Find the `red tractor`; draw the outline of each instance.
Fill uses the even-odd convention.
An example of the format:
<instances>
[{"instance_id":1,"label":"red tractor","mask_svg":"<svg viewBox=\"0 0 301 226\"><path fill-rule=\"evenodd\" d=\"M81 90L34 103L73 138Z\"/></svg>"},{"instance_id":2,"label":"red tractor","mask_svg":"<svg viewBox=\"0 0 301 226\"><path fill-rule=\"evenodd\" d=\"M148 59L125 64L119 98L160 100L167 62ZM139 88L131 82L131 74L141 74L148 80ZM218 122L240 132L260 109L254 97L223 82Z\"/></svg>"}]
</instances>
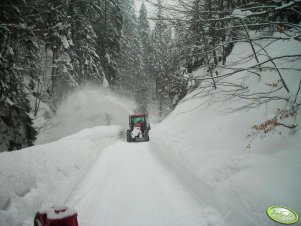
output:
<instances>
[{"instance_id":1,"label":"red tractor","mask_svg":"<svg viewBox=\"0 0 301 226\"><path fill-rule=\"evenodd\" d=\"M127 130L127 142L140 141L149 141L149 135L150 125L151 124L147 123L146 115L144 114L136 114L132 115L129 115L129 125L130 129Z\"/></svg>"}]
</instances>

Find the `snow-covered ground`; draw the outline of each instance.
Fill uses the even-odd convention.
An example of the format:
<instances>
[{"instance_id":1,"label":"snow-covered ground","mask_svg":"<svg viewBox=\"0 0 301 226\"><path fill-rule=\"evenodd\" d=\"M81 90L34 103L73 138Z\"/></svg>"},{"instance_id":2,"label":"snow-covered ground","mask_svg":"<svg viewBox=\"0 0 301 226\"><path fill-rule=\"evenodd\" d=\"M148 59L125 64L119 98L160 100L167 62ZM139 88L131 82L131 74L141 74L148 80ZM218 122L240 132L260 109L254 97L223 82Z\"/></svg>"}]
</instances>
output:
<instances>
[{"instance_id":1,"label":"snow-covered ground","mask_svg":"<svg viewBox=\"0 0 301 226\"><path fill-rule=\"evenodd\" d=\"M162 123L157 126L151 134L152 141L159 156L172 167L197 197L201 199L205 196L209 205L218 209L228 225L275 225L264 213L268 207L274 205L288 206L301 214L301 197L299 193L301 186L300 174L301 170L301 158L300 147L301 133L299 132L288 138L278 136L265 138L252 145L250 149L246 148L248 141L246 137L250 125L255 122L254 117L258 119L260 113L255 110L247 112L240 112L229 115L223 115L211 109L200 107L192 111L198 104L198 100L194 103L189 101L182 104Z\"/></svg>"},{"instance_id":2,"label":"snow-covered ground","mask_svg":"<svg viewBox=\"0 0 301 226\"><path fill-rule=\"evenodd\" d=\"M217 92L215 96L202 97L203 90L195 90L187 96L167 118L152 131L151 137L161 157L171 164L174 169L178 169L178 175L184 178L195 178L187 181L197 197L204 197L204 192L201 188L207 186L214 206L219 204L219 210L227 223L234 225L275 225L264 213L268 207L274 205L288 206L301 214L301 197L299 193L301 186L300 174L301 170L301 150L300 116L291 119L288 123L297 123L299 131L292 133L284 127L276 128L276 132L269 134L262 140L259 135L252 143L247 136L251 131L251 127L274 117L277 108L285 108L287 103L279 101L269 103L256 108L234 112L230 112L246 103L237 97L226 101L225 93ZM301 61L294 59L285 60L281 59L276 62L283 68L293 68L297 70L279 69L290 90L289 94L283 89L273 94L292 100L297 92L300 78ZM258 45L266 46L266 51L274 58L282 55L297 54L301 52L301 43L295 40L281 41L268 40L260 42L255 46L260 62L268 58ZM231 54L227 59L226 65L218 70L220 76L234 70L225 67L240 68L246 68L256 64L250 45L246 43L236 44ZM244 71L226 81L230 83L239 83L239 78L244 78L250 89L250 94L271 88L266 85L280 79L275 71L265 70L261 75L261 79L254 75L250 76L249 72ZM204 76L204 69L197 70L194 76ZM274 36L284 36L280 32ZM297 97L300 102L301 94ZM264 66L273 66L271 63Z\"/></svg>"},{"instance_id":3,"label":"snow-covered ground","mask_svg":"<svg viewBox=\"0 0 301 226\"><path fill-rule=\"evenodd\" d=\"M201 202L193 197L190 192L166 166L159 161L153 152L153 147L148 143L131 143L121 142L104 149L89 172L67 204L77 209L80 214L79 219L79 225L91 226L102 225L128 226L133 225L192 225L206 225L207 220L205 216L207 210L206 202Z\"/></svg>"},{"instance_id":4,"label":"snow-covered ground","mask_svg":"<svg viewBox=\"0 0 301 226\"><path fill-rule=\"evenodd\" d=\"M111 144L120 139L120 134L121 128L117 126L107 126L103 127L96 127L92 129L87 129L80 132L69 137L66 137L56 142L27 148L14 152L1 153L0 158L0 226L17 226L21 225L32 226L34 214L38 209L64 205L73 190L81 180L85 176L91 165L104 147Z\"/></svg>"},{"instance_id":5,"label":"snow-covered ground","mask_svg":"<svg viewBox=\"0 0 301 226\"><path fill-rule=\"evenodd\" d=\"M213 99L221 100L218 94L213 98L201 97L198 90L190 93L164 121L152 129L149 143L125 143L122 131L128 122L127 116L134 106L109 95L97 94L93 91L73 94L59 109L56 116L63 124L55 128L47 135L40 137L41 143L58 140L51 143L40 145L9 153L0 153L0 226L32 226L34 213L39 209L60 205L66 205L78 211L79 226L170 225L228 226L239 225L247 226L268 225L278 225L267 217L265 212L268 207L274 205L288 206L301 215L301 182L300 178L301 166L301 131L289 135L284 129L281 136L276 134L268 136L264 139L255 139L248 148L250 140L246 137L252 126L272 117L272 109L280 106L272 105L225 114L229 108L238 106L241 102L226 101L214 104ZM300 42L293 40L272 42L268 50L272 55L301 52ZM255 62L247 57L252 55L250 45L246 44L237 44L227 60L229 65L245 57L246 61L239 66L247 67ZM261 80L248 81L252 90L256 90L270 79L274 81L274 73L266 72ZM288 85L294 90L298 84L298 77L296 73L284 73ZM292 61L283 63L283 67L301 68L300 62ZM219 74L226 73L228 69L221 68ZM261 60L266 56L260 54Z\"/></svg>"}]
</instances>

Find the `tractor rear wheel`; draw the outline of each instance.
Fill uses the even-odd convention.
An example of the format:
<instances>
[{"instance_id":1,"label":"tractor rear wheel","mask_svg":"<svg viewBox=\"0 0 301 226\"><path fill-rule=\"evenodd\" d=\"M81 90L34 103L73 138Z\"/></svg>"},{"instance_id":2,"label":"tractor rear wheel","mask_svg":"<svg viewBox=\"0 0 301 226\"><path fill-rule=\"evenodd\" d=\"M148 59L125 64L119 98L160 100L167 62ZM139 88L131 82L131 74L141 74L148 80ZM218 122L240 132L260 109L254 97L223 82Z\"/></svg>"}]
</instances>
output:
<instances>
[{"instance_id":1,"label":"tractor rear wheel","mask_svg":"<svg viewBox=\"0 0 301 226\"><path fill-rule=\"evenodd\" d=\"M127 142L132 142L131 131L132 130L127 130L126 134L127 140Z\"/></svg>"},{"instance_id":2,"label":"tractor rear wheel","mask_svg":"<svg viewBox=\"0 0 301 226\"><path fill-rule=\"evenodd\" d=\"M149 130L145 130L145 136L144 134L145 141L149 141Z\"/></svg>"}]
</instances>

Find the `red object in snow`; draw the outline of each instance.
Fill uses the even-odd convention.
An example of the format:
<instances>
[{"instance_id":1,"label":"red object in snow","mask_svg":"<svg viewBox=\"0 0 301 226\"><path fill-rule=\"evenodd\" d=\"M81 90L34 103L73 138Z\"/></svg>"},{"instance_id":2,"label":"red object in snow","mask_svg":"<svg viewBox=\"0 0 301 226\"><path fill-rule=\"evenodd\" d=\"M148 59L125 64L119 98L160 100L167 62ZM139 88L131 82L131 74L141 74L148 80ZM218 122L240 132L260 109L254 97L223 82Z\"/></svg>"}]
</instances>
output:
<instances>
[{"instance_id":1,"label":"red object in snow","mask_svg":"<svg viewBox=\"0 0 301 226\"><path fill-rule=\"evenodd\" d=\"M46 226L46 224L47 214L44 212L37 212L34 219L34 226Z\"/></svg>"},{"instance_id":2,"label":"red object in snow","mask_svg":"<svg viewBox=\"0 0 301 226\"><path fill-rule=\"evenodd\" d=\"M34 226L78 226L77 217L77 212L74 210L70 209L66 207L53 207L47 210L37 212L35 216L34 222Z\"/></svg>"}]
</instances>

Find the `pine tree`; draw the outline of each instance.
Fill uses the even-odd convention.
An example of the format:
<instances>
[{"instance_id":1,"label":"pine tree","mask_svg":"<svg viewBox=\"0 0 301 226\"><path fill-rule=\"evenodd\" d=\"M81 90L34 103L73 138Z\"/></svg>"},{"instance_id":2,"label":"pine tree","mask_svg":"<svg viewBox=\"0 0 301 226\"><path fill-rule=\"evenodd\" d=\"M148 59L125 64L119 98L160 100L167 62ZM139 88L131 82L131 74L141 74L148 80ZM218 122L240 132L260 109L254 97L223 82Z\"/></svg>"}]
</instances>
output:
<instances>
[{"instance_id":1,"label":"pine tree","mask_svg":"<svg viewBox=\"0 0 301 226\"><path fill-rule=\"evenodd\" d=\"M150 52L150 34L151 32L149 22L147 18L147 11L145 6L145 2L143 1L141 5L140 12L139 10L138 28L139 33L141 38L142 44L145 49L143 50L147 53L149 50Z\"/></svg>"},{"instance_id":2,"label":"pine tree","mask_svg":"<svg viewBox=\"0 0 301 226\"><path fill-rule=\"evenodd\" d=\"M154 53L153 48L151 41L151 31L149 22L147 16L147 10L145 6L145 2L143 1L139 12L138 25L138 29L142 45L143 50L143 54L142 59L143 57L144 71L148 86L148 93L152 95L154 100L154 98L155 80L155 75L152 65L153 67L154 56L153 58ZM150 97L147 98L150 99Z\"/></svg>"},{"instance_id":3,"label":"pine tree","mask_svg":"<svg viewBox=\"0 0 301 226\"><path fill-rule=\"evenodd\" d=\"M120 41L121 35L122 23L121 2L124 1L114 0L104 0L102 1L94 1L92 5L95 12L97 16L91 22L97 37L96 38L96 52L99 56L101 60L102 67L105 74L105 77L108 82L110 86L114 87L119 80L118 75L118 60L120 53Z\"/></svg>"},{"instance_id":4,"label":"pine tree","mask_svg":"<svg viewBox=\"0 0 301 226\"><path fill-rule=\"evenodd\" d=\"M96 42L97 36L92 25L93 20L98 17L98 13L93 10L90 6L89 2L84 2L77 0L73 0L70 4L69 11L69 15L72 19L71 28L71 34L73 43L72 47L73 53L71 56L72 62L76 76L77 82L81 84L88 82L92 82L97 84L101 84L103 80L104 73L100 57L96 52L97 45Z\"/></svg>"},{"instance_id":5,"label":"pine tree","mask_svg":"<svg viewBox=\"0 0 301 226\"><path fill-rule=\"evenodd\" d=\"M174 33L174 37L172 41L171 47L169 48L168 59L168 71L167 75L169 82L165 89L165 92L168 96L170 101L171 109L174 109L178 103L187 93L188 85L187 76L187 70L184 65L187 65L187 60L189 59L189 55L185 48L185 44L187 41L187 35L184 28L180 23L175 28Z\"/></svg>"},{"instance_id":6,"label":"pine tree","mask_svg":"<svg viewBox=\"0 0 301 226\"><path fill-rule=\"evenodd\" d=\"M158 0L157 5L157 14L156 23L152 35L152 43L154 51L154 60L153 64L155 76L156 92L157 99L159 100L160 116L162 115L163 111L163 107L165 100L167 96L166 88L169 82L168 79L168 70L169 48L171 47L172 31L170 27L166 22L163 17L163 12L161 0Z\"/></svg>"},{"instance_id":7,"label":"pine tree","mask_svg":"<svg viewBox=\"0 0 301 226\"><path fill-rule=\"evenodd\" d=\"M133 0L126 0L122 2L123 23L121 43L121 47L122 51L119 65L120 69L121 86L126 89L131 91L136 99L140 109L138 110L141 112L146 112L147 83L146 78L144 71L143 56L143 49L141 41L138 30L138 23L137 19Z\"/></svg>"},{"instance_id":8,"label":"pine tree","mask_svg":"<svg viewBox=\"0 0 301 226\"><path fill-rule=\"evenodd\" d=\"M37 8L36 13L38 16L38 24L40 28L37 33L44 45L46 54L50 51L52 60L51 68L51 87L48 91L52 96L54 106L51 106L54 111L56 107L68 93L78 86L77 80L78 76L74 70L72 63L72 57L74 54L72 46L73 45L71 28L72 18L69 14L70 6L74 4L73 0L67 3L63 0L54 0L56 1L44 2L38 2Z\"/></svg>"},{"instance_id":9,"label":"pine tree","mask_svg":"<svg viewBox=\"0 0 301 226\"><path fill-rule=\"evenodd\" d=\"M25 20L27 13L30 12L30 7L28 8L25 2L13 1L7 1L5 0L1 2L0 15L0 44L1 48L0 61L0 151L9 151L32 145L36 135L36 131L32 126L32 121L28 114L30 111L30 106L27 98L28 94L27 89L27 82L31 79L37 79L37 68L35 62L37 51L37 41L30 26L30 21Z\"/></svg>"}]
</instances>

